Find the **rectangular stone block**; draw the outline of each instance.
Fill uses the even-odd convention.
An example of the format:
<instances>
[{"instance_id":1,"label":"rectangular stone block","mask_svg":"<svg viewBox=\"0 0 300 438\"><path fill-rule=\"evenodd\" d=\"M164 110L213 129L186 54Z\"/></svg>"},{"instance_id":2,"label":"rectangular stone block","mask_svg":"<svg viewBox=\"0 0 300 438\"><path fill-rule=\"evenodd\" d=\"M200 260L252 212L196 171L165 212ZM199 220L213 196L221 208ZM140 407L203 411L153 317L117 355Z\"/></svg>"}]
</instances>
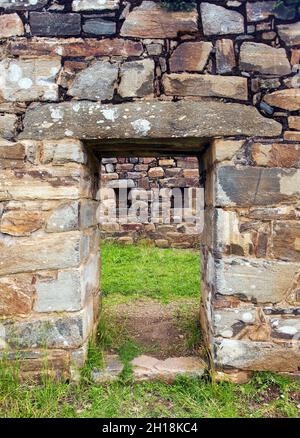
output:
<instances>
[{"instance_id":1,"label":"rectangular stone block","mask_svg":"<svg viewBox=\"0 0 300 438\"><path fill-rule=\"evenodd\" d=\"M70 139L66 138L66 139L59 141L44 141L42 145L41 155L40 158L42 163L45 164L53 163L55 165L62 165L71 162L82 164L87 164L87 154L83 143L77 140ZM59 120L61 116L59 112L57 114L54 110L53 114L53 123Z\"/></svg>"},{"instance_id":2,"label":"rectangular stone block","mask_svg":"<svg viewBox=\"0 0 300 438\"><path fill-rule=\"evenodd\" d=\"M236 76L230 76L206 75L182 73L182 74L173 73L165 75L164 74L163 81L164 90L166 95L187 96L218 97L224 97L242 100L247 100L248 94L247 80L248 79Z\"/></svg>"},{"instance_id":3,"label":"rectangular stone block","mask_svg":"<svg viewBox=\"0 0 300 438\"><path fill-rule=\"evenodd\" d=\"M81 18L80 14L68 13L35 12L31 12L29 19L31 30L32 35L37 36L75 36L80 35L81 31Z\"/></svg>"},{"instance_id":4,"label":"rectangular stone block","mask_svg":"<svg viewBox=\"0 0 300 438\"><path fill-rule=\"evenodd\" d=\"M242 307L244 308L230 309L216 309L213 314L213 328L214 334L217 338L219 336L225 338L232 338L239 335L239 334L247 325L253 325L258 322L257 311L254 307Z\"/></svg>"},{"instance_id":5,"label":"rectangular stone block","mask_svg":"<svg viewBox=\"0 0 300 438\"><path fill-rule=\"evenodd\" d=\"M292 343L283 343L259 342L225 339L221 340L216 338L214 341L215 349L215 359L218 367L231 367L239 369L265 371L275 371L273 372L287 371L294 372L298 370L300 362L300 347Z\"/></svg>"},{"instance_id":6,"label":"rectangular stone block","mask_svg":"<svg viewBox=\"0 0 300 438\"><path fill-rule=\"evenodd\" d=\"M300 225L299 221L275 221L273 225L272 242L272 253L273 257L282 259L287 260L296 261L300 261Z\"/></svg>"},{"instance_id":7,"label":"rectangular stone block","mask_svg":"<svg viewBox=\"0 0 300 438\"><path fill-rule=\"evenodd\" d=\"M19 274L8 276L0 277L0 317L18 316L21 315L23 316L31 313L35 291L34 278L34 274Z\"/></svg>"},{"instance_id":8,"label":"rectangular stone block","mask_svg":"<svg viewBox=\"0 0 300 438\"><path fill-rule=\"evenodd\" d=\"M209 278L213 278L215 283L215 292L221 295L228 295L240 297L243 300L253 301L259 303L277 303L283 301L290 290L295 287L295 281L297 284L297 273L300 268L300 264L287 262L262 259L247 259L239 257L226 257L210 265L210 271L216 271L210 273Z\"/></svg>"},{"instance_id":9,"label":"rectangular stone block","mask_svg":"<svg viewBox=\"0 0 300 438\"><path fill-rule=\"evenodd\" d=\"M26 155L25 146L20 143L15 143L0 139L0 169L11 168L23 167L25 161Z\"/></svg>"},{"instance_id":10,"label":"rectangular stone block","mask_svg":"<svg viewBox=\"0 0 300 438\"><path fill-rule=\"evenodd\" d=\"M300 320L299 315L297 319L297 317L290 318L286 317L270 317L270 321L272 329L272 336L275 338L293 340L295 343L298 342L298 349L300 349ZM297 348L297 345L294 346Z\"/></svg>"},{"instance_id":11,"label":"rectangular stone block","mask_svg":"<svg viewBox=\"0 0 300 438\"><path fill-rule=\"evenodd\" d=\"M243 167L239 168L231 166L222 166L217 169L215 184L215 204L218 206L236 206L270 205L279 203L288 200L297 200L300 196L300 171L296 169L268 168L256 167Z\"/></svg>"},{"instance_id":12,"label":"rectangular stone block","mask_svg":"<svg viewBox=\"0 0 300 438\"><path fill-rule=\"evenodd\" d=\"M14 170L8 169L1 171L0 176L0 201L12 200L59 199L75 199L81 196L88 196L91 188L89 179L85 178L88 172L79 165L75 167L62 166L52 167L43 166L37 167L28 167Z\"/></svg>"},{"instance_id":13,"label":"rectangular stone block","mask_svg":"<svg viewBox=\"0 0 300 438\"><path fill-rule=\"evenodd\" d=\"M36 316L24 321L12 321L8 320L3 323L3 329L0 335L2 348L15 349L36 348L59 349L72 349L81 347L91 332L93 325L93 313L92 300L81 312L73 314L67 314L63 316Z\"/></svg>"},{"instance_id":14,"label":"rectangular stone block","mask_svg":"<svg viewBox=\"0 0 300 438\"><path fill-rule=\"evenodd\" d=\"M41 101L58 101L58 87L55 82L57 76L61 67L61 62L59 57L41 57L40 58L18 59L5 59L0 62L0 76L1 80L0 99L6 101L32 101L36 100Z\"/></svg>"},{"instance_id":15,"label":"rectangular stone block","mask_svg":"<svg viewBox=\"0 0 300 438\"><path fill-rule=\"evenodd\" d=\"M156 101L154 105L149 101L132 102L116 105L85 101L75 102L66 102L59 104L45 104L26 112L23 131L19 138L34 139L60 139L66 137L66 133L72 133L72 138L86 139L127 138L166 138L199 137L203 138L215 136L246 135L254 135L269 136L280 135L282 128L280 124L273 120L264 117L253 107L236 103L227 103L216 101L186 101L182 100L177 102ZM59 112L62 118L53 124L53 112ZM159 112L160 117L156 117Z\"/></svg>"},{"instance_id":16,"label":"rectangular stone block","mask_svg":"<svg viewBox=\"0 0 300 438\"><path fill-rule=\"evenodd\" d=\"M95 11L110 10L114 10L118 8L119 6L120 0L100 0L102 1L96 0L73 0L72 5L72 9L75 11L88 11L92 10Z\"/></svg>"},{"instance_id":17,"label":"rectangular stone block","mask_svg":"<svg viewBox=\"0 0 300 438\"><path fill-rule=\"evenodd\" d=\"M86 303L88 296L92 293L96 293L99 289L99 255L97 254L89 259L89 261L82 265L80 268L76 269L45 273L39 276L36 286L36 300L34 306L35 312L69 312L80 311Z\"/></svg>"},{"instance_id":18,"label":"rectangular stone block","mask_svg":"<svg viewBox=\"0 0 300 438\"><path fill-rule=\"evenodd\" d=\"M82 57L121 56L127 57L136 56L140 56L143 52L143 45L139 42L119 38L111 39L106 39L98 40L94 38L87 38L83 39L79 38L67 38L63 39L51 38L35 38L31 39L19 38L18 40L10 41L7 49L9 54L15 56L25 56L29 53L33 56L57 56L57 55L65 57Z\"/></svg>"},{"instance_id":19,"label":"rectangular stone block","mask_svg":"<svg viewBox=\"0 0 300 438\"><path fill-rule=\"evenodd\" d=\"M67 233L50 234L46 236L22 238L14 238L6 236L0 236L0 275L5 275L14 273L29 272L33 272L37 270L61 269L79 266L84 254L84 239L81 232L71 232Z\"/></svg>"},{"instance_id":20,"label":"rectangular stone block","mask_svg":"<svg viewBox=\"0 0 300 438\"><path fill-rule=\"evenodd\" d=\"M14 114L0 114L0 137L10 140L15 136L17 127L18 117Z\"/></svg>"},{"instance_id":21,"label":"rectangular stone block","mask_svg":"<svg viewBox=\"0 0 300 438\"><path fill-rule=\"evenodd\" d=\"M252 146L252 157L258 166L277 167L296 168L300 168L300 144L290 144L276 143L270 144L254 143Z\"/></svg>"}]
</instances>

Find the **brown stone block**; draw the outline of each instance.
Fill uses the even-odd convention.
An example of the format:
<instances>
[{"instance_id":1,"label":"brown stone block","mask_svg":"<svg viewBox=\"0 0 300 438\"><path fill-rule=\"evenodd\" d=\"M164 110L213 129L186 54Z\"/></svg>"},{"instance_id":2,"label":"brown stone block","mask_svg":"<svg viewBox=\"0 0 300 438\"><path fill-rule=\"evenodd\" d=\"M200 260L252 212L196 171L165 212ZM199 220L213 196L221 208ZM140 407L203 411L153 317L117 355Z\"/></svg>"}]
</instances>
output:
<instances>
[{"instance_id":1,"label":"brown stone block","mask_svg":"<svg viewBox=\"0 0 300 438\"><path fill-rule=\"evenodd\" d=\"M235 54L234 49L233 41L229 39L220 39L222 40L217 40L216 45L216 60L217 72L220 73L228 73L232 71L236 66Z\"/></svg>"},{"instance_id":2,"label":"brown stone block","mask_svg":"<svg viewBox=\"0 0 300 438\"><path fill-rule=\"evenodd\" d=\"M300 109L300 89L294 88L290 88L292 89L287 89L276 91L272 93L268 94L264 97L264 101L268 103L269 105L290 111L296 111Z\"/></svg>"},{"instance_id":3,"label":"brown stone block","mask_svg":"<svg viewBox=\"0 0 300 438\"><path fill-rule=\"evenodd\" d=\"M8 38L14 36L19 36L24 34L24 28L23 23L20 17L15 13L12 14L0 15L0 38Z\"/></svg>"},{"instance_id":4,"label":"brown stone block","mask_svg":"<svg viewBox=\"0 0 300 438\"><path fill-rule=\"evenodd\" d=\"M286 131L284 134L284 139L290 141L295 141L300 142L300 130L299 132L291 131Z\"/></svg>"},{"instance_id":5,"label":"brown stone block","mask_svg":"<svg viewBox=\"0 0 300 438\"><path fill-rule=\"evenodd\" d=\"M141 43L130 40L114 38L116 39L104 39L100 40L89 38L82 39L80 38L60 39L52 38L34 38L30 40L24 38L9 42L7 50L11 55L20 56L38 56L47 55L69 57L84 57L119 56L128 57L141 55L143 51L143 47Z\"/></svg>"},{"instance_id":6,"label":"brown stone block","mask_svg":"<svg viewBox=\"0 0 300 438\"><path fill-rule=\"evenodd\" d=\"M291 116L289 117L288 118L288 122L289 128L299 130L300 132L300 116Z\"/></svg>"},{"instance_id":7,"label":"brown stone block","mask_svg":"<svg viewBox=\"0 0 300 438\"><path fill-rule=\"evenodd\" d=\"M10 316L27 315L31 312L35 290L35 278L34 274L20 274L4 277L0 277L0 316Z\"/></svg>"},{"instance_id":8,"label":"brown stone block","mask_svg":"<svg viewBox=\"0 0 300 438\"><path fill-rule=\"evenodd\" d=\"M41 212L37 211L22 211L14 210L5 213L1 216L0 214L0 232L4 234L8 234L14 236L28 236L35 231L41 228L44 224L44 218Z\"/></svg>"},{"instance_id":9,"label":"brown stone block","mask_svg":"<svg viewBox=\"0 0 300 438\"><path fill-rule=\"evenodd\" d=\"M121 30L121 35L140 38L157 38L161 39L170 38L176 38L179 33L194 33L198 31L198 14L196 8L190 12L169 12L153 2L143 2L141 5L133 9L127 16Z\"/></svg>"},{"instance_id":10,"label":"brown stone block","mask_svg":"<svg viewBox=\"0 0 300 438\"><path fill-rule=\"evenodd\" d=\"M177 47L172 54L170 58L170 68L171 72L180 72L187 71L194 72L192 71L202 72L208 60L210 54L212 50L212 42L184 42Z\"/></svg>"},{"instance_id":11,"label":"brown stone block","mask_svg":"<svg viewBox=\"0 0 300 438\"><path fill-rule=\"evenodd\" d=\"M73 199L85 194L88 195L90 192L90 180L87 179L87 174L85 169L78 165L73 167L63 166L50 167L45 166L37 167L30 167L12 170L10 169L3 170L0 174L0 200L9 200L13 199L17 200L42 199Z\"/></svg>"},{"instance_id":12,"label":"brown stone block","mask_svg":"<svg viewBox=\"0 0 300 438\"><path fill-rule=\"evenodd\" d=\"M300 145L294 144L288 144L278 143L270 144L254 143L252 146L252 157L258 166L277 167L283 167L290 168L288 167L300 168Z\"/></svg>"},{"instance_id":13,"label":"brown stone block","mask_svg":"<svg viewBox=\"0 0 300 438\"><path fill-rule=\"evenodd\" d=\"M173 73L164 75L163 80L164 91L166 95L187 96L219 97L225 97L242 100L247 100L248 96L247 79L242 77L234 76L203 75L182 73L184 74Z\"/></svg>"},{"instance_id":14,"label":"brown stone block","mask_svg":"<svg viewBox=\"0 0 300 438\"><path fill-rule=\"evenodd\" d=\"M300 225L299 221L286 221L282 222L278 221L275 221L273 226L272 253L273 257L287 260L296 261L300 261Z\"/></svg>"},{"instance_id":15,"label":"brown stone block","mask_svg":"<svg viewBox=\"0 0 300 438\"><path fill-rule=\"evenodd\" d=\"M265 74L280 75L286 75L291 73L291 67L289 62L287 56L285 49L281 48L277 49L270 46L266 44L257 43L253 42L246 42L242 44L240 54L240 70L257 72Z\"/></svg>"}]
</instances>

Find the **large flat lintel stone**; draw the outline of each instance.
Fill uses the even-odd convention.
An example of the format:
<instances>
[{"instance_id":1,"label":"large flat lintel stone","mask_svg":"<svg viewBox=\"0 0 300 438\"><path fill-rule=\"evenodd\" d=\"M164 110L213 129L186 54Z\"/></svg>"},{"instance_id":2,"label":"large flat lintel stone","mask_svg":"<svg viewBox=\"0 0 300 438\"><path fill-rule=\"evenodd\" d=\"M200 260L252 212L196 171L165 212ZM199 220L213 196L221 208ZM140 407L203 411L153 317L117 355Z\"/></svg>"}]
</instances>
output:
<instances>
[{"instance_id":1,"label":"large flat lintel stone","mask_svg":"<svg viewBox=\"0 0 300 438\"><path fill-rule=\"evenodd\" d=\"M57 104L45 104L31 107L26 113L24 121L24 131L19 136L23 139L59 139L67 136L79 139L115 139L138 138L170 138L232 136L236 135L273 137L280 135L282 128L278 122L263 117L254 107L233 103L228 103L206 100L199 101L186 101L172 102L154 101L125 103L116 105L85 101L77 102L73 101ZM57 117L59 113L59 124Z\"/></svg>"}]
</instances>

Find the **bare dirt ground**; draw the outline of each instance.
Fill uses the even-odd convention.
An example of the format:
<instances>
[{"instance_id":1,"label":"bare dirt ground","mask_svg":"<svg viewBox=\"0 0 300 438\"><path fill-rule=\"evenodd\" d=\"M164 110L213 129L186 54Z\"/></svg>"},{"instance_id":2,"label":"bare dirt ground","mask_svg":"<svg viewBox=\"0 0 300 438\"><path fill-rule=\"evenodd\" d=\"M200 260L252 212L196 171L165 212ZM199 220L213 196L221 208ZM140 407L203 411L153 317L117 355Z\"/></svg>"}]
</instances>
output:
<instances>
[{"instance_id":1,"label":"bare dirt ground","mask_svg":"<svg viewBox=\"0 0 300 438\"><path fill-rule=\"evenodd\" d=\"M197 301L193 299L189 300L176 300L169 304L164 304L157 301L148 299L146 300L141 299L132 301L128 303L117 304L110 308L109 313L119 327L119 329L125 333L143 349L143 353L152 355L159 359L163 359L168 357L189 356L198 352L200 347L199 345L201 336L200 332L198 311L199 307Z\"/></svg>"}]
</instances>

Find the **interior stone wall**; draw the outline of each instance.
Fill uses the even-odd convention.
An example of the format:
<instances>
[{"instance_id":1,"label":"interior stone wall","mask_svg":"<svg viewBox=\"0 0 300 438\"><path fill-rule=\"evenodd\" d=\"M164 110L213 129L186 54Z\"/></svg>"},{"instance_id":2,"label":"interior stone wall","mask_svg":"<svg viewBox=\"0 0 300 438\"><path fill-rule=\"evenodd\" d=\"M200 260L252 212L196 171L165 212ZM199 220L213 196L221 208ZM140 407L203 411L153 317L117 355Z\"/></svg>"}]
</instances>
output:
<instances>
[{"instance_id":1,"label":"interior stone wall","mask_svg":"<svg viewBox=\"0 0 300 438\"><path fill-rule=\"evenodd\" d=\"M170 210L170 221L166 221L162 216L157 224L151 220L151 212L153 208L154 190L173 189L181 189L183 198L184 194L195 199L197 195L195 189L199 188L199 165L197 157L174 156L170 157L163 156L161 157L123 157L103 158L101 172L101 188L107 189L107 195L103 201L103 211L107 207L107 214L106 223L100 223L101 236L104 241L116 241L123 244L147 243L162 248L199 248L200 246L203 223L201 223L200 213L194 208L192 217L174 217L174 206ZM125 212L118 198L119 190L125 183L129 191ZM130 209L135 211L142 208L147 209L148 213L146 220L144 216L130 218ZM116 213L110 214L111 206L116 207ZM139 200L142 191L144 201ZM162 199L160 199L160 208L162 208Z\"/></svg>"},{"instance_id":2,"label":"interior stone wall","mask_svg":"<svg viewBox=\"0 0 300 438\"><path fill-rule=\"evenodd\" d=\"M195 155L200 157L201 180L205 187L206 219L201 248L203 274L201 320L212 364L224 370L268 370L299 373L300 251L299 203L300 197L300 90L299 86L300 32L299 12L295 4L285 1L276 9L273 1L197 1L197 7L189 12L168 12L160 7L159 2L110 0L102 1L0 0L0 347L2 356L19 359L24 373L39 373L46 362L53 371L68 375L84 363L88 341L98 320L99 304L99 232L96 213L99 199L100 157Z\"/></svg>"}]
</instances>

